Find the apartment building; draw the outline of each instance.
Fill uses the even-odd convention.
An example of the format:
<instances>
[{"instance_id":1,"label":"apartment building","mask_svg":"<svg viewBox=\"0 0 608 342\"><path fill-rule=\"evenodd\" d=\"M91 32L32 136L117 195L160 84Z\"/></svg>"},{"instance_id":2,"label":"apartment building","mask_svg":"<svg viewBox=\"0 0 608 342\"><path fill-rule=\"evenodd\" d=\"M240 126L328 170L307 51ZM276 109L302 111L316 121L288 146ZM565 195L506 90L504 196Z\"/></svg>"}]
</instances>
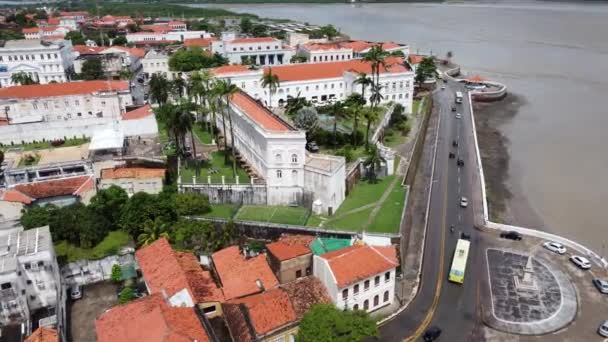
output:
<instances>
[{"instance_id":1,"label":"apartment building","mask_svg":"<svg viewBox=\"0 0 608 342\"><path fill-rule=\"evenodd\" d=\"M69 81L69 75L73 68L72 46L70 41L63 40L47 41L35 39L0 41L0 87L7 87L13 85L11 78L13 74L22 72L29 75L41 84L46 84L54 81L60 83Z\"/></svg>"}]
</instances>

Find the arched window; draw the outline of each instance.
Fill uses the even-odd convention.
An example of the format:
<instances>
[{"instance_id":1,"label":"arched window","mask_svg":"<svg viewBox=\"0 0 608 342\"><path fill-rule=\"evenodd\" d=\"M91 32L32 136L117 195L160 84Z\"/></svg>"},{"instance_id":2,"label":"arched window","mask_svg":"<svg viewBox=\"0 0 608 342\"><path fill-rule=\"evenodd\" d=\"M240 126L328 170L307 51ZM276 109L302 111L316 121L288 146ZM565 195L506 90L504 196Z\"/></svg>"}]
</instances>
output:
<instances>
[{"instance_id":1,"label":"arched window","mask_svg":"<svg viewBox=\"0 0 608 342\"><path fill-rule=\"evenodd\" d=\"M374 280L374 284L375 286L379 286L380 282L380 276L376 276Z\"/></svg>"},{"instance_id":2,"label":"arched window","mask_svg":"<svg viewBox=\"0 0 608 342\"><path fill-rule=\"evenodd\" d=\"M281 170L277 170L276 172L277 178L282 178L282 172Z\"/></svg>"},{"instance_id":3,"label":"arched window","mask_svg":"<svg viewBox=\"0 0 608 342\"><path fill-rule=\"evenodd\" d=\"M295 182L296 180L297 182L298 174L297 170L292 170L292 178Z\"/></svg>"},{"instance_id":4,"label":"arched window","mask_svg":"<svg viewBox=\"0 0 608 342\"><path fill-rule=\"evenodd\" d=\"M374 307L379 305L379 296L377 295L375 296L374 297Z\"/></svg>"},{"instance_id":5,"label":"arched window","mask_svg":"<svg viewBox=\"0 0 608 342\"><path fill-rule=\"evenodd\" d=\"M280 162L282 158L281 154L280 153L276 153L278 154L275 154L275 161Z\"/></svg>"},{"instance_id":6,"label":"arched window","mask_svg":"<svg viewBox=\"0 0 608 342\"><path fill-rule=\"evenodd\" d=\"M369 308L369 300L365 300L364 303L364 310L368 310Z\"/></svg>"},{"instance_id":7,"label":"arched window","mask_svg":"<svg viewBox=\"0 0 608 342\"><path fill-rule=\"evenodd\" d=\"M383 297L384 302L387 302L389 299L389 293L390 292L386 291L384 293L384 299Z\"/></svg>"},{"instance_id":8,"label":"arched window","mask_svg":"<svg viewBox=\"0 0 608 342\"><path fill-rule=\"evenodd\" d=\"M298 158L297 154L293 154L292 153L291 158L292 163L296 163L298 162Z\"/></svg>"},{"instance_id":9,"label":"arched window","mask_svg":"<svg viewBox=\"0 0 608 342\"><path fill-rule=\"evenodd\" d=\"M342 292L342 297L345 301L348 297L348 289L344 289Z\"/></svg>"},{"instance_id":10,"label":"arched window","mask_svg":"<svg viewBox=\"0 0 608 342\"><path fill-rule=\"evenodd\" d=\"M353 310L359 310L359 306L360 305L356 304L353 306Z\"/></svg>"}]
</instances>

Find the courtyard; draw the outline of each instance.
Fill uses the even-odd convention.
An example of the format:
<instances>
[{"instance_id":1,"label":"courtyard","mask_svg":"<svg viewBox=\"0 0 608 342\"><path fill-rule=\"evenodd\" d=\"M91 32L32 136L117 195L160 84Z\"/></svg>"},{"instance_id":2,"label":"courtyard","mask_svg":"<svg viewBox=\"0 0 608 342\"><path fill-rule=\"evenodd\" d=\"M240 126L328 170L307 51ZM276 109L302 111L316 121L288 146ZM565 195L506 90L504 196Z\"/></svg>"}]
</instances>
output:
<instances>
[{"instance_id":1,"label":"courtyard","mask_svg":"<svg viewBox=\"0 0 608 342\"><path fill-rule=\"evenodd\" d=\"M117 294L118 286L109 282L101 282L90 285L84 286L82 298L74 301L68 300L68 322L70 322L68 333L73 341L96 341L96 337L95 322L96 318L117 303Z\"/></svg>"},{"instance_id":2,"label":"courtyard","mask_svg":"<svg viewBox=\"0 0 608 342\"><path fill-rule=\"evenodd\" d=\"M215 151L210 154L209 160L200 161L200 165L198 167L191 161L183 161L179 169L182 183L188 184L193 182L193 177L196 177L196 183L207 183L209 176L211 179L211 183L220 184L222 183L222 175L224 178L224 183L236 183L236 179L233 174L231 156L228 157L229 163L225 163L225 151ZM236 173L239 179L239 184L246 184L250 182L250 178L245 169L241 168L237 161Z\"/></svg>"}]
</instances>

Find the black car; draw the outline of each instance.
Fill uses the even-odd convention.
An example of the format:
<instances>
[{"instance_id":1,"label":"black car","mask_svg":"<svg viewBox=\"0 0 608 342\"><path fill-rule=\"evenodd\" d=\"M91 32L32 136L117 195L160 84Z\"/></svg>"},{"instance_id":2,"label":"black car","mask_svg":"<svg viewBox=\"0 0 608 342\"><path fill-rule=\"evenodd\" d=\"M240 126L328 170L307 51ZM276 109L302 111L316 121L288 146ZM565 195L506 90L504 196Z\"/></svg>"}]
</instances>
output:
<instances>
[{"instance_id":1,"label":"black car","mask_svg":"<svg viewBox=\"0 0 608 342\"><path fill-rule=\"evenodd\" d=\"M425 332L423 336L423 340L426 342L430 342L435 341L439 338L442 332L442 331L439 327L435 326L430 326Z\"/></svg>"},{"instance_id":2,"label":"black car","mask_svg":"<svg viewBox=\"0 0 608 342\"><path fill-rule=\"evenodd\" d=\"M451 159L455 158L455 154L452 152L449 153L449 158Z\"/></svg>"},{"instance_id":3,"label":"black car","mask_svg":"<svg viewBox=\"0 0 608 342\"><path fill-rule=\"evenodd\" d=\"M454 106L452 106L451 110L452 112L456 112L456 107Z\"/></svg>"},{"instance_id":4,"label":"black car","mask_svg":"<svg viewBox=\"0 0 608 342\"><path fill-rule=\"evenodd\" d=\"M316 143L317 142L311 141L306 144L306 149L309 151L314 153L319 152L320 149Z\"/></svg>"},{"instance_id":5,"label":"black car","mask_svg":"<svg viewBox=\"0 0 608 342\"><path fill-rule=\"evenodd\" d=\"M504 232L500 234L501 239L502 238L518 241L522 240L522 235L519 233L515 231L511 231L507 232Z\"/></svg>"},{"instance_id":6,"label":"black car","mask_svg":"<svg viewBox=\"0 0 608 342\"><path fill-rule=\"evenodd\" d=\"M455 140L453 140L452 145L453 147L457 147L458 146L458 142Z\"/></svg>"},{"instance_id":7,"label":"black car","mask_svg":"<svg viewBox=\"0 0 608 342\"><path fill-rule=\"evenodd\" d=\"M464 166L464 162L463 160L459 158L457 161L457 165L460 166Z\"/></svg>"}]
</instances>

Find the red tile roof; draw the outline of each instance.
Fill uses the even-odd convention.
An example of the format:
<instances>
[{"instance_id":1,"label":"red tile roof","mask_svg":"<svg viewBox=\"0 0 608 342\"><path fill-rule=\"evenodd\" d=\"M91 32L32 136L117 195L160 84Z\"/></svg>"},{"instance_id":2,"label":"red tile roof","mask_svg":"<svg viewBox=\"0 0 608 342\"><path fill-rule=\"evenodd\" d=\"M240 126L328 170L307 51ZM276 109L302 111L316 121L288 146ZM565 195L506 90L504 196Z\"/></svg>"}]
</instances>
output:
<instances>
[{"instance_id":1,"label":"red tile roof","mask_svg":"<svg viewBox=\"0 0 608 342\"><path fill-rule=\"evenodd\" d=\"M98 54L102 51L105 50L105 47L91 47L84 45L75 45L71 48L75 51L81 54Z\"/></svg>"},{"instance_id":2,"label":"red tile roof","mask_svg":"<svg viewBox=\"0 0 608 342\"><path fill-rule=\"evenodd\" d=\"M39 327L28 337L25 340L25 342L58 342L59 340L57 330L45 327Z\"/></svg>"},{"instance_id":3,"label":"red tile roof","mask_svg":"<svg viewBox=\"0 0 608 342\"><path fill-rule=\"evenodd\" d=\"M272 113L265 107L259 103L242 91L239 91L233 95L231 99L231 104L239 108L252 120L260 125L264 129L272 131L282 131L284 132L293 130L288 124L280 119Z\"/></svg>"},{"instance_id":4,"label":"red tile roof","mask_svg":"<svg viewBox=\"0 0 608 342\"><path fill-rule=\"evenodd\" d=\"M232 44L255 43L274 42L278 42L278 39L271 37L252 37L250 38L245 38L235 39L228 42Z\"/></svg>"},{"instance_id":5,"label":"red tile roof","mask_svg":"<svg viewBox=\"0 0 608 342\"><path fill-rule=\"evenodd\" d=\"M144 57L146 53L146 51L138 48L132 48L121 46L114 45L116 46L109 47L104 49L104 51L110 49L115 49L123 51L140 58Z\"/></svg>"},{"instance_id":6,"label":"red tile roof","mask_svg":"<svg viewBox=\"0 0 608 342\"><path fill-rule=\"evenodd\" d=\"M148 168L126 167L118 167L116 168L109 168L101 170L101 179L109 179L132 178L142 179L149 178L164 178L166 170L163 168Z\"/></svg>"},{"instance_id":7,"label":"red tile roof","mask_svg":"<svg viewBox=\"0 0 608 342\"><path fill-rule=\"evenodd\" d=\"M154 294L126 304L114 307L104 313L96 319L95 324L98 342L131 342L135 341L158 342L209 342L209 337L192 307L169 307L161 294Z\"/></svg>"},{"instance_id":8,"label":"red tile roof","mask_svg":"<svg viewBox=\"0 0 608 342\"><path fill-rule=\"evenodd\" d=\"M343 249L324 254L320 257L326 260L337 282L338 288L342 288L356 282L370 277L376 274L390 270L398 266L398 263L395 246L384 246L354 245Z\"/></svg>"},{"instance_id":9,"label":"red tile roof","mask_svg":"<svg viewBox=\"0 0 608 342\"><path fill-rule=\"evenodd\" d=\"M98 80L94 81L87 81L60 83L56 83L16 86L0 88L0 98L31 98L54 97L87 94L106 91L122 91L129 90L128 82L124 81L105 81Z\"/></svg>"},{"instance_id":10,"label":"red tile roof","mask_svg":"<svg viewBox=\"0 0 608 342\"><path fill-rule=\"evenodd\" d=\"M248 72L251 71L250 67L245 65L225 65L227 66L223 66L215 68L211 70L214 75L218 75L234 73Z\"/></svg>"},{"instance_id":11,"label":"red tile roof","mask_svg":"<svg viewBox=\"0 0 608 342\"><path fill-rule=\"evenodd\" d=\"M62 16L87 16L90 14L86 11L61 11L60 14Z\"/></svg>"},{"instance_id":12,"label":"red tile roof","mask_svg":"<svg viewBox=\"0 0 608 342\"><path fill-rule=\"evenodd\" d=\"M26 204L31 204L33 201L33 199L18 191L14 190L0 190L0 200L10 202L16 202Z\"/></svg>"},{"instance_id":13,"label":"red tile roof","mask_svg":"<svg viewBox=\"0 0 608 342\"><path fill-rule=\"evenodd\" d=\"M286 292L281 289L274 289L263 293L253 295L236 300L230 301L231 304L243 304L239 307L247 309L243 313L248 319L257 336L263 336L289 324L297 321L297 315ZM229 310L225 313L230 328L230 320L238 320L243 316L233 315L235 310ZM235 338L240 341L247 338ZM242 326L242 323L237 323L238 326Z\"/></svg>"},{"instance_id":14,"label":"red tile roof","mask_svg":"<svg viewBox=\"0 0 608 342\"><path fill-rule=\"evenodd\" d=\"M297 317L300 319L307 313L314 304L330 304L331 300L325 287L319 279L313 276L308 276L280 286L280 288L284 290L289 297Z\"/></svg>"},{"instance_id":15,"label":"red tile roof","mask_svg":"<svg viewBox=\"0 0 608 342\"><path fill-rule=\"evenodd\" d=\"M358 59L352 60L335 62L319 63L305 63L271 67L267 67L263 70L266 74L270 70L279 77L281 82L290 81L297 81L318 79L337 78L342 77L345 72L364 73L371 74L371 64ZM380 74L389 73L400 73L409 71L409 68L403 64L403 58L396 57L386 58L386 68L381 68Z\"/></svg>"},{"instance_id":16,"label":"red tile roof","mask_svg":"<svg viewBox=\"0 0 608 342\"><path fill-rule=\"evenodd\" d=\"M213 302L221 302L225 299L222 292L216 285L209 272L204 271L193 254L174 251L166 239L162 238L148 246L140 249L136 253L136 257L141 269L147 285L152 293L161 293L163 289L168 296L171 297L183 289L187 289L194 303Z\"/></svg>"},{"instance_id":17,"label":"red tile roof","mask_svg":"<svg viewBox=\"0 0 608 342\"><path fill-rule=\"evenodd\" d=\"M122 119L125 120L134 120L143 118L154 114L149 104L143 106L125 113L122 115Z\"/></svg>"},{"instance_id":18,"label":"red tile roof","mask_svg":"<svg viewBox=\"0 0 608 342\"><path fill-rule=\"evenodd\" d=\"M15 192L21 193L23 197L19 195L11 193L11 198L17 199L21 198L25 200L26 197L32 200L41 199L59 196L75 195L79 195L87 191L92 189L94 184L92 176L76 176L78 177L73 177L23 184L19 184L10 189ZM26 203L26 201L16 201Z\"/></svg>"},{"instance_id":19,"label":"red tile roof","mask_svg":"<svg viewBox=\"0 0 608 342\"><path fill-rule=\"evenodd\" d=\"M303 45L304 48L310 51L329 50L336 50L343 49L345 50L352 49L351 47L342 45L341 43L308 43Z\"/></svg>"},{"instance_id":20,"label":"red tile roof","mask_svg":"<svg viewBox=\"0 0 608 342\"><path fill-rule=\"evenodd\" d=\"M210 46L213 41L217 41L219 39L216 37L212 37L208 38L197 38L185 39L184 42L184 46L188 47L195 46L206 48L210 47Z\"/></svg>"},{"instance_id":21,"label":"red tile roof","mask_svg":"<svg viewBox=\"0 0 608 342\"><path fill-rule=\"evenodd\" d=\"M300 256L313 253L309 247L310 243L314 240L314 236L294 235L287 235L275 242L265 245L268 250L277 260L282 261L288 260Z\"/></svg>"},{"instance_id":22,"label":"red tile roof","mask_svg":"<svg viewBox=\"0 0 608 342\"><path fill-rule=\"evenodd\" d=\"M409 62L412 64L418 64L422 62L422 60L426 57L422 56L413 54L410 54L409 57Z\"/></svg>"},{"instance_id":23,"label":"red tile roof","mask_svg":"<svg viewBox=\"0 0 608 342\"><path fill-rule=\"evenodd\" d=\"M186 25L186 23L181 21L177 21L173 20L175 21L171 21L167 24L170 25L175 26L182 25Z\"/></svg>"},{"instance_id":24,"label":"red tile roof","mask_svg":"<svg viewBox=\"0 0 608 342\"><path fill-rule=\"evenodd\" d=\"M264 289L269 289L278 285L278 281L267 263L265 254L261 254L251 258L247 259L239 252L238 246L231 246L213 254L212 257L215 268L223 286L224 295L227 300L257 293L262 291L255 282L259 280Z\"/></svg>"},{"instance_id":25,"label":"red tile roof","mask_svg":"<svg viewBox=\"0 0 608 342\"><path fill-rule=\"evenodd\" d=\"M59 25L60 23L60 18L48 18L47 23L50 25Z\"/></svg>"},{"instance_id":26,"label":"red tile roof","mask_svg":"<svg viewBox=\"0 0 608 342\"><path fill-rule=\"evenodd\" d=\"M37 27L34 27L30 28L24 28L22 29L22 33L26 34L29 33L38 33L40 30L41 29Z\"/></svg>"},{"instance_id":27,"label":"red tile roof","mask_svg":"<svg viewBox=\"0 0 608 342\"><path fill-rule=\"evenodd\" d=\"M345 42L341 43L342 46L349 47L353 49L353 51L358 52L362 52L374 46L380 44L375 42L359 41L351 41L349 42ZM383 49L386 50L394 49L400 47L400 45L392 42L388 42L384 43L380 43Z\"/></svg>"}]
</instances>

